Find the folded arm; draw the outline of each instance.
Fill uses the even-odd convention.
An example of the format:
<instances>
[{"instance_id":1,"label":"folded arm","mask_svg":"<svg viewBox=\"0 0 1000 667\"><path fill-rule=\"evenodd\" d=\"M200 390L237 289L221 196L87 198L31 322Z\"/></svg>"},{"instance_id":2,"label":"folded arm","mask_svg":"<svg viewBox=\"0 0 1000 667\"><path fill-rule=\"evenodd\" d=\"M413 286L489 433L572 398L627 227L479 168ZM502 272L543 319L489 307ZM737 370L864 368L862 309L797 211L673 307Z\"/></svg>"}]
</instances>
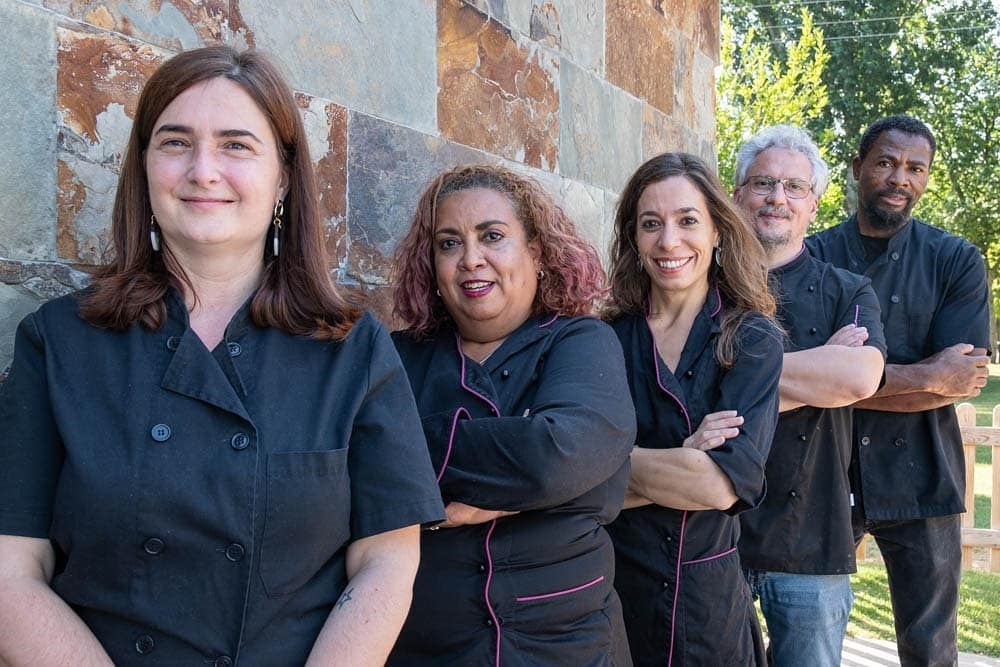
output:
<instances>
[{"instance_id":1,"label":"folded arm","mask_svg":"<svg viewBox=\"0 0 1000 667\"><path fill-rule=\"evenodd\" d=\"M882 354L877 348L868 346L849 347L844 345L826 344L815 348L785 353L779 386L780 396L780 410L785 411L806 405L822 408L834 408L850 405L870 396L877 390L883 372L884 362Z\"/></svg>"},{"instance_id":2,"label":"folded arm","mask_svg":"<svg viewBox=\"0 0 1000 667\"><path fill-rule=\"evenodd\" d=\"M859 408L892 412L913 412L932 409L978 395L987 382L989 357L986 350L966 343L960 343L945 348L939 352L913 364L887 364L885 370L885 383L874 395L855 404Z\"/></svg>"}]
</instances>

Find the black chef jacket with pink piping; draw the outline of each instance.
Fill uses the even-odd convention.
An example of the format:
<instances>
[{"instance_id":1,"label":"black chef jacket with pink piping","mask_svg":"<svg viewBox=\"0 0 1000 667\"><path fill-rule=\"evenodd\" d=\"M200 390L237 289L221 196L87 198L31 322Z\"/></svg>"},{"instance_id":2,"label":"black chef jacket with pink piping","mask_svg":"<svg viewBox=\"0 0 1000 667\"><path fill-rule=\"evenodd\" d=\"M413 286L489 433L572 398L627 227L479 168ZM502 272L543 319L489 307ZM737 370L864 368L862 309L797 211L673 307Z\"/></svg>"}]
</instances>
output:
<instances>
[{"instance_id":1,"label":"black chef jacket with pink piping","mask_svg":"<svg viewBox=\"0 0 1000 667\"><path fill-rule=\"evenodd\" d=\"M625 510L609 528L616 551L616 586L621 598L634 664L679 667L686 665L756 665L762 658L760 632L736 548L739 535L738 513L758 506L765 493L764 468L778 416L778 387L782 358L782 338L777 329L760 315L749 315L738 331L738 354L731 369L723 369L715 358L715 346L719 335L720 297L713 288L692 327L674 374L656 352L654 339L643 315L626 315L611 323L623 345L638 425L637 447L678 448L710 412L735 409L745 420L739 435L707 453L729 478L739 500L728 510L683 511L654 505Z\"/></svg>"},{"instance_id":2,"label":"black chef jacket with pink piping","mask_svg":"<svg viewBox=\"0 0 1000 667\"><path fill-rule=\"evenodd\" d=\"M412 384L443 498L487 509L517 511L515 515L477 525L425 531L412 608L389 662L393 665L540 665L630 665L619 601L613 588L614 564L612 545L604 527L621 509L629 472L628 456L634 441L635 424L620 345L610 327L595 318L547 316L531 318L518 328L480 365L462 354L455 330L447 329L424 341L402 332L393 335Z\"/></svg>"}]
</instances>

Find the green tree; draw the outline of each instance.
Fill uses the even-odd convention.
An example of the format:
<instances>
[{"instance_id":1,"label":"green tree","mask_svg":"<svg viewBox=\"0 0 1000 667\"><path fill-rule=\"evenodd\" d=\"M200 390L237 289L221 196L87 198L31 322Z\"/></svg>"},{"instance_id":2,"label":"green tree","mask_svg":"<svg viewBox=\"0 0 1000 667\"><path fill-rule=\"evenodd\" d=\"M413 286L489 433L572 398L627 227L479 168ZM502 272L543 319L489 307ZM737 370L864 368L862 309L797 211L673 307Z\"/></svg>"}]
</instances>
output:
<instances>
[{"instance_id":1,"label":"green tree","mask_svg":"<svg viewBox=\"0 0 1000 667\"><path fill-rule=\"evenodd\" d=\"M737 33L727 18L723 17L721 33L721 70L717 85L717 146L720 176L727 185L733 183L737 150L743 142L762 128L782 123L805 127L822 115L829 101L822 75L829 56L824 45L822 31L814 26L809 10L801 10L801 32L784 51L784 60L779 60L756 28L750 27L745 33ZM839 179L834 179L822 200L817 218L825 226L838 220L843 196ZM832 140L832 131L824 130L816 139L822 150Z\"/></svg>"}]
</instances>

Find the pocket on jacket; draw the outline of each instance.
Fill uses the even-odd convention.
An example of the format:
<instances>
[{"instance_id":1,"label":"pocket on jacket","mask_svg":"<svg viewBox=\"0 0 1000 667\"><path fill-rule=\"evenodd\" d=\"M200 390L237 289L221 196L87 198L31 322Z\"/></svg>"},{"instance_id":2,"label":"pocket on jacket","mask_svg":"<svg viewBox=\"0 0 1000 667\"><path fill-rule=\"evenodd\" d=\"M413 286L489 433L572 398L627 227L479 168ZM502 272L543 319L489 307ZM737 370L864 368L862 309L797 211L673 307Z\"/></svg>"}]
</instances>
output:
<instances>
[{"instance_id":1,"label":"pocket on jacket","mask_svg":"<svg viewBox=\"0 0 1000 667\"><path fill-rule=\"evenodd\" d=\"M310 580L350 538L350 482L347 465L348 449L309 452L271 452L268 457L266 507L260 561L260 574L265 590L270 597L280 597L293 592Z\"/></svg>"}]
</instances>

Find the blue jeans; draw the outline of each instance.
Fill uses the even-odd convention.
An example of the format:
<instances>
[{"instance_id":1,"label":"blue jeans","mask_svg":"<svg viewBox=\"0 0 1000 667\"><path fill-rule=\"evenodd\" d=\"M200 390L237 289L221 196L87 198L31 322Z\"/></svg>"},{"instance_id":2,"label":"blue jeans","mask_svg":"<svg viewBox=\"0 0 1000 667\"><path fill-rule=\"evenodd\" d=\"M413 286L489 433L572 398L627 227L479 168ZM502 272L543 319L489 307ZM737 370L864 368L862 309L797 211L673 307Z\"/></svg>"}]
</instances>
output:
<instances>
[{"instance_id":1,"label":"blue jeans","mask_svg":"<svg viewBox=\"0 0 1000 667\"><path fill-rule=\"evenodd\" d=\"M748 569L745 574L754 598L760 600L769 638L768 656L775 667L798 667L804 665L820 667L836 667L840 665L842 647L853 599L849 575L819 575L772 572Z\"/></svg>"}]
</instances>

